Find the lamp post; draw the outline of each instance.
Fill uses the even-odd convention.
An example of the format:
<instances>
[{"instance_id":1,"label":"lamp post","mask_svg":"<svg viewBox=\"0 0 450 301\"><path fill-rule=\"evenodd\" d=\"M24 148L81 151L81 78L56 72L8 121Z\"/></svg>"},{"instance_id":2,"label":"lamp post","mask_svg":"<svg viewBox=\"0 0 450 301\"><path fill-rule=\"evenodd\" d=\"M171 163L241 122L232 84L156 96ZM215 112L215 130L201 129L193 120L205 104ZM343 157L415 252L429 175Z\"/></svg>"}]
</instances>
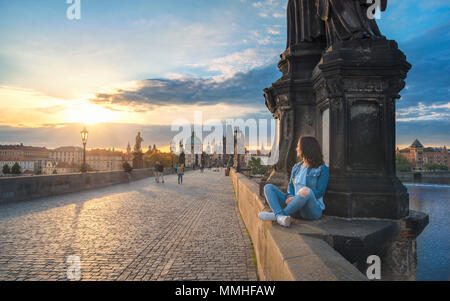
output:
<instances>
[{"instance_id":1,"label":"lamp post","mask_svg":"<svg viewBox=\"0 0 450 301\"><path fill-rule=\"evenodd\" d=\"M88 130L87 132L86 128L85 126L82 132L81 130L81 134L83 146L83 161L82 172L86 172L86 146L88 138Z\"/></svg>"}]
</instances>

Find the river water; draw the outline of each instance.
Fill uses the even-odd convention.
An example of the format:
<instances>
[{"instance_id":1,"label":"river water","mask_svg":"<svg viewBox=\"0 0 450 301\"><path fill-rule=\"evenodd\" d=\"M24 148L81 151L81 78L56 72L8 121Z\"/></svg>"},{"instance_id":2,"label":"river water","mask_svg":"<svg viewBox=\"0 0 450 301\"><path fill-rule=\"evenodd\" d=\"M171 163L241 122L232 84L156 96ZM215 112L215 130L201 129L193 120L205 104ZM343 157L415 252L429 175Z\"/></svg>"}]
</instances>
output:
<instances>
[{"instance_id":1,"label":"river water","mask_svg":"<svg viewBox=\"0 0 450 301\"><path fill-rule=\"evenodd\" d=\"M419 237L417 241L418 260L417 275L417 281L450 281L450 185L442 185L410 183L403 183L407 188L410 195L410 209L427 213L430 217L430 223Z\"/></svg>"}]
</instances>

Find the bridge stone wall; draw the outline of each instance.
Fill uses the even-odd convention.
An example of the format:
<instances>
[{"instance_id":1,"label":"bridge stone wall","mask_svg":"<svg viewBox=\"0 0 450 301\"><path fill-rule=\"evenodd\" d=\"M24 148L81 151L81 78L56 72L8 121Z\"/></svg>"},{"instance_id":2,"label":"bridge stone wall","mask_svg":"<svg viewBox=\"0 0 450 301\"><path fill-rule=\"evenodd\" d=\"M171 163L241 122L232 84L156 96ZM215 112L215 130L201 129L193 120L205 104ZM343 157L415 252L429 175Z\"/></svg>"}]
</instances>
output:
<instances>
[{"instance_id":1,"label":"bridge stone wall","mask_svg":"<svg viewBox=\"0 0 450 301\"><path fill-rule=\"evenodd\" d=\"M123 171L112 171L110 172L95 172L55 175L16 177L0 178L0 203L28 200L68 193L104 187L128 182L129 178L127 173ZM136 169L131 172L130 180L135 181L154 176L154 169ZM173 173L171 169L166 169L165 174Z\"/></svg>"},{"instance_id":2,"label":"bridge stone wall","mask_svg":"<svg viewBox=\"0 0 450 301\"><path fill-rule=\"evenodd\" d=\"M257 183L232 169L230 173L233 184L240 213L251 237L256 255L259 280L265 281L339 281L343 280L348 281L353 280L362 281L367 279L360 271L336 251L324 240L314 235L314 227L309 228L307 235L300 235L298 226L294 225L289 228L283 228L270 222L260 221L257 215L266 208L265 202L259 195L259 187Z\"/></svg>"}]
</instances>

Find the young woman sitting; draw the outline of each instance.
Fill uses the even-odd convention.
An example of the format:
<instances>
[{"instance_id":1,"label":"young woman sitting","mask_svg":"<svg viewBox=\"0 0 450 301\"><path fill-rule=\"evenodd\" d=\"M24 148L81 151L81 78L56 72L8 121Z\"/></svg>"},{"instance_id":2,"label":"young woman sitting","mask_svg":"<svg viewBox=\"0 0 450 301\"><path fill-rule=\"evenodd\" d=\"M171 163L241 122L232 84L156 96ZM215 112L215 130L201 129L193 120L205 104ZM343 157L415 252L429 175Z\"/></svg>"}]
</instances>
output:
<instances>
[{"instance_id":1,"label":"young woman sitting","mask_svg":"<svg viewBox=\"0 0 450 301\"><path fill-rule=\"evenodd\" d=\"M265 196L273 212L262 212L257 216L263 220L276 221L281 225L285 227L289 227L291 222L291 216L299 217L309 220L315 220L320 218L325 207L323 197L327 188L329 177L329 168L324 164L322 152L318 141L313 137L301 137L298 142L297 149L297 154L301 161L293 167L287 193L282 192L279 188L271 184L267 184L264 188Z\"/></svg>"}]
</instances>

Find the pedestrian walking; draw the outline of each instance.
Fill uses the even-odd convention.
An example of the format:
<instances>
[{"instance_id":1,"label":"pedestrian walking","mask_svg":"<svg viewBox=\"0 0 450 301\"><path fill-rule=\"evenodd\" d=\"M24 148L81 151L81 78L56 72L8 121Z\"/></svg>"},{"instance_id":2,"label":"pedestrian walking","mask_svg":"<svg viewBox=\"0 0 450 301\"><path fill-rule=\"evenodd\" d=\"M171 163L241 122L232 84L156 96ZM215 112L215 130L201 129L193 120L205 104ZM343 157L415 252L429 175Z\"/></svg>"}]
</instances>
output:
<instances>
[{"instance_id":1,"label":"pedestrian walking","mask_svg":"<svg viewBox=\"0 0 450 301\"><path fill-rule=\"evenodd\" d=\"M158 183L159 183L160 172L158 171L160 170L159 165L160 165L159 161L156 161L155 165L154 166L155 181Z\"/></svg>"},{"instance_id":2,"label":"pedestrian walking","mask_svg":"<svg viewBox=\"0 0 450 301\"><path fill-rule=\"evenodd\" d=\"M163 165L159 163L159 175L163 184L165 183L164 176L164 167Z\"/></svg>"},{"instance_id":3,"label":"pedestrian walking","mask_svg":"<svg viewBox=\"0 0 450 301\"><path fill-rule=\"evenodd\" d=\"M181 185L183 182L184 169L184 165L182 164L178 164L177 167L178 183L179 184Z\"/></svg>"}]
</instances>

